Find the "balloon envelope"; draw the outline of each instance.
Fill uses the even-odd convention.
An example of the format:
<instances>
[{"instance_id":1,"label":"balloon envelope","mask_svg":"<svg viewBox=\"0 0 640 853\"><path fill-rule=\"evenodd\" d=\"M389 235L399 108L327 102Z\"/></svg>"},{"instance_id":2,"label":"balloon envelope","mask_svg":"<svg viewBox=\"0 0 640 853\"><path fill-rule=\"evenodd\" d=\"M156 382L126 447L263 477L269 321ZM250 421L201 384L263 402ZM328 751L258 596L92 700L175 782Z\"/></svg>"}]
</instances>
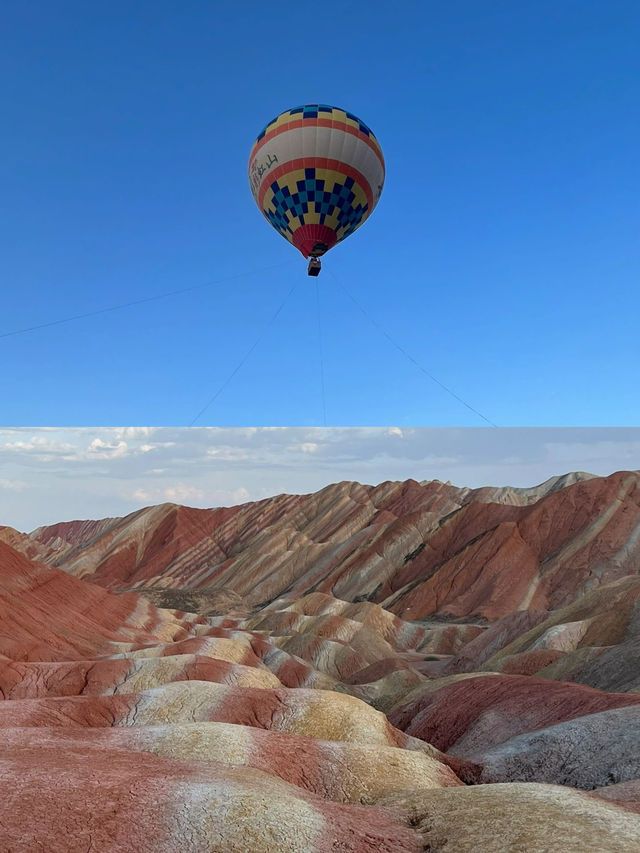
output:
<instances>
[{"instance_id":1,"label":"balloon envelope","mask_svg":"<svg viewBox=\"0 0 640 853\"><path fill-rule=\"evenodd\" d=\"M329 105L312 104L285 111L269 123L256 139L249 158L249 182L256 203L273 227L306 256L318 257L354 232L368 217L378 202L384 182L385 168L381 148L370 128L350 112Z\"/></svg>"}]
</instances>

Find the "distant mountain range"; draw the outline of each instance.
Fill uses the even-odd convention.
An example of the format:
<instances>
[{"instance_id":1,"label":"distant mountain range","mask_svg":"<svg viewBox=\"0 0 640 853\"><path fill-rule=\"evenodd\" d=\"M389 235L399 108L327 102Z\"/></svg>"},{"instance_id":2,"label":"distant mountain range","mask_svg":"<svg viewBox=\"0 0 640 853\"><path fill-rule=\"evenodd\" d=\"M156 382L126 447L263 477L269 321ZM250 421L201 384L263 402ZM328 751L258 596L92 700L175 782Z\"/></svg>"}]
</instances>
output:
<instances>
[{"instance_id":1,"label":"distant mountain range","mask_svg":"<svg viewBox=\"0 0 640 853\"><path fill-rule=\"evenodd\" d=\"M155 596L155 601L172 603L170 590L192 591L211 601L218 599L247 612L283 596L300 596L317 590L347 601L369 600L411 621L430 617L492 619L516 610L556 608L570 603L577 594L635 572L640 554L640 538L632 536L640 522L638 472L620 472L604 478L582 473L566 474L529 489L495 488L466 489L437 481L386 482L374 487L352 482L337 483L309 496L285 495L229 508L197 509L170 504L149 507L122 518L65 522L39 528L27 536L0 528L0 537L30 557L113 590L135 589Z\"/></svg>"}]
</instances>

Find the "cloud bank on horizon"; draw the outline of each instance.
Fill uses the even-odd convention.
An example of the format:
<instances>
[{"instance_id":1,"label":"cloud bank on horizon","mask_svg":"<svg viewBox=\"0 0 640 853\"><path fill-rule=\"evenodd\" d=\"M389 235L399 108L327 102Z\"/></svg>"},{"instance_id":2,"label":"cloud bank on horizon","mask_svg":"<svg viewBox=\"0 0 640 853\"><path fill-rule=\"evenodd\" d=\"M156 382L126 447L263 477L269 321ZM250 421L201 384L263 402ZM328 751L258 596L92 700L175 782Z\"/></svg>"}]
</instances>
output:
<instances>
[{"instance_id":1,"label":"cloud bank on horizon","mask_svg":"<svg viewBox=\"0 0 640 853\"><path fill-rule=\"evenodd\" d=\"M459 486L533 486L555 475L582 470L601 475L640 468L640 428L513 428L509 429L409 428L317 428L295 427L221 428L122 427L118 428L0 428L0 523L25 531L64 520L125 515L144 506L166 501L204 507L236 504L284 493L308 493L336 481L349 480L375 484L388 480L448 480Z\"/></svg>"}]
</instances>

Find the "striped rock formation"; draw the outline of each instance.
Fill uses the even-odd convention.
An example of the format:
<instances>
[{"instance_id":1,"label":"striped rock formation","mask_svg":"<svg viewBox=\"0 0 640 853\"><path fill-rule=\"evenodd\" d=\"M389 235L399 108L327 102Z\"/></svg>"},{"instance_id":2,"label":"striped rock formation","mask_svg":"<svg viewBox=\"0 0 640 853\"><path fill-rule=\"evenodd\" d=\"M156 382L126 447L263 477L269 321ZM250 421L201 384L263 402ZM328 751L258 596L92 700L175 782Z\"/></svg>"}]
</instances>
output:
<instances>
[{"instance_id":1,"label":"striped rock formation","mask_svg":"<svg viewBox=\"0 0 640 853\"><path fill-rule=\"evenodd\" d=\"M529 490L495 489L464 490L438 482L384 483L376 487L342 482L309 496L283 496L230 508L200 510L168 504L145 509L124 518L58 524L34 531L28 540L47 550L46 562L113 590L162 588L167 604L174 589L178 604L186 589L209 597L212 611L220 598L228 612L230 597L248 611L284 596L298 598L313 590L350 602L366 599L401 617L413 621L431 616L498 618L519 610L550 610L569 605L579 593L634 573L640 553L640 474L620 471L608 477L566 476Z\"/></svg>"},{"instance_id":2,"label":"striped rock formation","mask_svg":"<svg viewBox=\"0 0 640 853\"><path fill-rule=\"evenodd\" d=\"M0 850L15 851L386 851L635 851L640 845L640 535L640 477L622 472L605 478L569 474L532 489L460 489L441 483L336 484L314 495L281 497L229 509L198 510L170 505L148 508L126 518L54 524L28 535L0 527L0 727L3 745L0 779Z\"/></svg>"},{"instance_id":3,"label":"striped rock formation","mask_svg":"<svg viewBox=\"0 0 640 853\"><path fill-rule=\"evenodd\" d=\"M312 672L312 668L267 642L261 633L216 628L195 615L160 610L135 594L116 595L27 558L0 542L0 722L3 744L0 796L1 850L137 850L288 850L419 851L419 838L403 818L375 806L379 799L408 788L463 787L453 768L473 767L393 728L383 714L343 691L285 687L264 661L276 652L278 669Z\"/></svg>"}]
</instances>

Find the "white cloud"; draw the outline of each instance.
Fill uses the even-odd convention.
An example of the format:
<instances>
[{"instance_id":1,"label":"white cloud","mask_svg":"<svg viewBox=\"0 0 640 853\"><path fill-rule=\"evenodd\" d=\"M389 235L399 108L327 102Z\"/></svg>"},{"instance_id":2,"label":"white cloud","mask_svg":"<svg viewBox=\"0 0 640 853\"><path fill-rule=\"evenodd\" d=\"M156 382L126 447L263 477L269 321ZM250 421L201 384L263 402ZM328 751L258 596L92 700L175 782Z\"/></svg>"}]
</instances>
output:
<instances>
[{"instance_id":1,"label":"white cloud","mask_svg":"<svg viewBox=\"0 0 640 853\"><path fill-rule=\"evenodd\" d=\"M123 427L114 429L114 433L116 440L135 440L148 438L156 432L158 428L156 427Z\"/></svg>"},{"instance_id":2,"label":"white cloud","mask_svg":"<svg viewBox=\"0 0 640 853\"><path fill-rule=\"evenodd\" d=\"M66 453L74 450L74 445L53 439L46 438L37 434L25 440L10 441L4 443L0 442L0 451L11 454L24 455L28 455L34 458L48 460L55 456L60 456Z\"/></svg>"},{"instance_id":3,"label":"white cloud","mask_svg":"<svg viewBox=\"0 0 640 853\"><path fill-rule=\"evenodd\" d=\"M226 446L211 447L206 450L206 456L221 461L230 461L237 462L247 460L251 458L251 454L243 449L226 445Z\"/></svg>"},{"instance_id":4,"label":"white cloud","mask_svg":"<svg viewBox=\"0 0 640 853\"><path fill-rule=\"evenodd\" d=\"M131 453L145 454L151 452L160 450L164 448L169 448L174 446L176 442L170 441L166 442L145 443L131 449Z\"/></svg>"},{"instance_id":5,"label":"white cloud","mask_svg":"<svg viewBox=\"0 0 640 853\"><path fill-rule=\"evenodd\" d=\"M0 478L0 489L11 491L21 491L27 487L27 483L23 481L17 480L12 480Z\"/></svg>"},{"instance_id":6,"label":"white cloud","mask_svg":"<svg viewBox=\"0 0 640 853\"><path fill-rule=\"evenodd\" d=\"M163 485L150 488L140 487L131 492L131 499L149 504L152 503L169 501L177 503L200 502L204 499L205 494L202 489L179 482L169 485Z\"/></svg>"},{"instance_id":7,"label":"white cloud","mask_svg":"<svg viewBox=\"0 0 640 853\"><path fill-rule=\"evenodd\" d=\"M163 490L163 497L172 502L180 503L184 502L195 501L200 502L204 497L204 493L202 489L197 488L181 483L168 487Z\"/></svg>"},{"instance_id":8,"label":"white cloud","mask_svg":"<svg viewBox=\"0 0 640 853\"><path fill-rule=\"evenodd\" d=\"M145 505L169 501L199 506L229 505L282 493L308 493L343 479L375 484L385 480L436 479L470 487L485 485L534 486L551 476L577 470L606 475L620 469L640 469L640 429L623 428L547 429L323 428L134 428L0 429L0 522L25 530L71 518L96 518L126 514Z\"/></svg>"},{"instance_id":9,"label":"white cloud","mask_svg":"<svg viewBox=\"0 0 640 853\"><path fill-rule=\"evenodd\" d=\"M208 489L192 486L182 482L165 484L150 488L141 487L134 490L129 494L129 499L135 502L150 504L169 501L174 503L193 504L201 506L212 506L231 505L245 502L251 498L249 490L243 486L233 489Z\"/></svg>"},{"instance_id":10,"label":"white cloud","mask_svg":"<svg viewBox=\"0 0 640 853\"><path fill-rule=\"evenodd\" d=\"M114 443L103 442L99 437L92 441L87 449L87 454L92 455L96 458L119 458L127 455L128 451L128 446L126 442L122 440L117 441Z\"/></svg>"}]
</instances>

